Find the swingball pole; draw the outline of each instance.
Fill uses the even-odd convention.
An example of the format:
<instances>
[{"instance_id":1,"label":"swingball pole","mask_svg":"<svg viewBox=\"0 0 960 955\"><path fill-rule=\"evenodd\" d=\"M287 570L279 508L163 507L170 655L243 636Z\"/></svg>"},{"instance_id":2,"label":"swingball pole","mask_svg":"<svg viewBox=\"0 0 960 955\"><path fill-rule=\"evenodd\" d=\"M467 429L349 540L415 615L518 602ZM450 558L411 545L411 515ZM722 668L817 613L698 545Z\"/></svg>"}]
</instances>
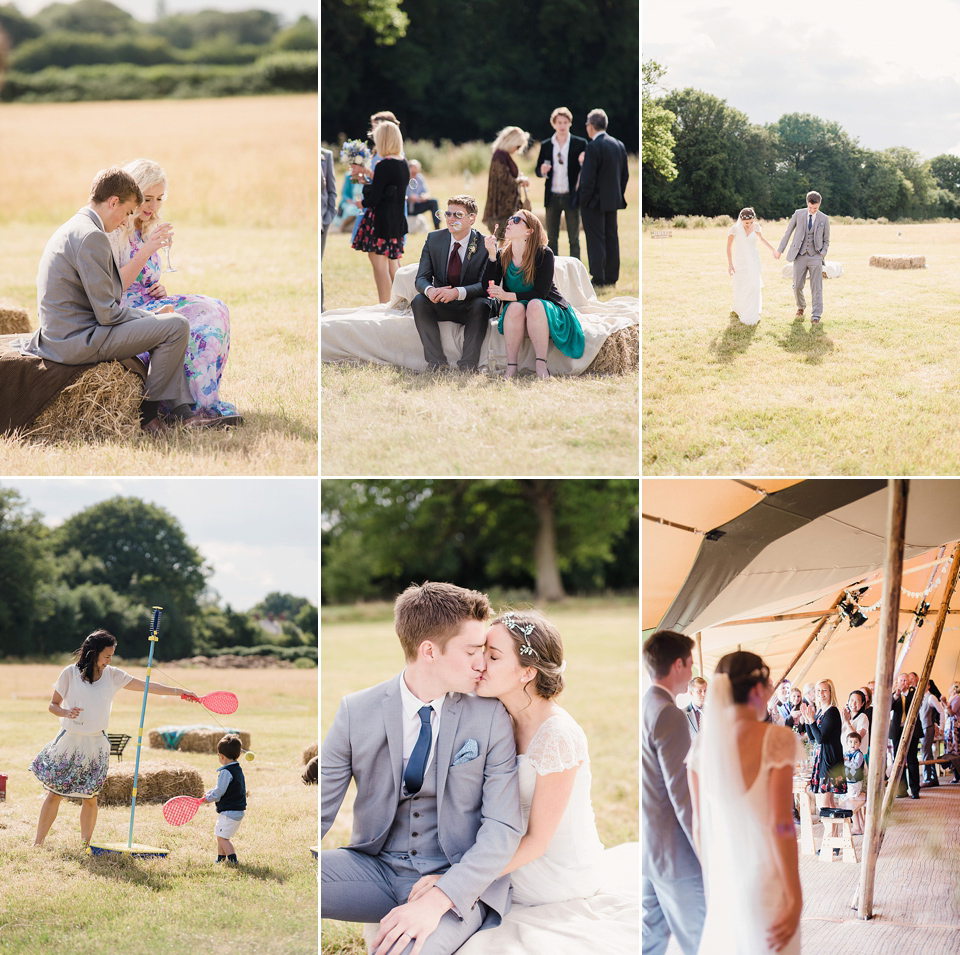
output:
<instances>
[{"instance_id":1,"label":"swingball pole","mask_svg":"<svg viewBox=\"0 0 960 955\"><path fill-rule=\"evenodd\" d=\"M135 765L131 798L131 809L128 839L126 845L118 844L90 844L89 851L95 855L114 853L140 858L155 857L166 857L170 850L133 844L133 837L139 767L145 720L145 716L155 645L159 638L159 624L162 613L162 607L154 606L149 638L150 643L137 744Z\"/></svg>"}]
</instances>

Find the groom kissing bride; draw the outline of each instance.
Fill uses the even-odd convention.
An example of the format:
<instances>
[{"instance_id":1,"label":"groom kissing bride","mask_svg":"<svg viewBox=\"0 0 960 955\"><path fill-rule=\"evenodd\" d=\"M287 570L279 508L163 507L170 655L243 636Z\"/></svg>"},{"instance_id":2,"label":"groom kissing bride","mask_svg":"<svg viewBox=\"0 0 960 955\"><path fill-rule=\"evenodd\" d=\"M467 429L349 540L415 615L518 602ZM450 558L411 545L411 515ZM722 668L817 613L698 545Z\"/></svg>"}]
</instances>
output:
<instances>
[{"instance_id":1,"label":"groom kissing bride","mask_svg":"<svg viewBox=\"0 0 960 955\"><path fill-rule=\"evenodd\" d=\"M482 955L507 953L511 903L524 906L607 904L608 924L585 920L595 952L619 952L627 939L635 946L638 932L620 917L630 903L601 894L603 848L597 835L590 798L589 760L584 732L553 700L563 687L563 650L558 631L536 612L509 612L488 623L490 603L484 594L447 583L429 582L405 589L395 603L395 628L406 658L400 675L344 698L322 747L321 772L322 835L336 818L352 778L357 786L350 845L321 852L321 916L380 925L369 950L376 955ZM563 936L550 951L565 952Z\"/></svg>"}]
</instances>

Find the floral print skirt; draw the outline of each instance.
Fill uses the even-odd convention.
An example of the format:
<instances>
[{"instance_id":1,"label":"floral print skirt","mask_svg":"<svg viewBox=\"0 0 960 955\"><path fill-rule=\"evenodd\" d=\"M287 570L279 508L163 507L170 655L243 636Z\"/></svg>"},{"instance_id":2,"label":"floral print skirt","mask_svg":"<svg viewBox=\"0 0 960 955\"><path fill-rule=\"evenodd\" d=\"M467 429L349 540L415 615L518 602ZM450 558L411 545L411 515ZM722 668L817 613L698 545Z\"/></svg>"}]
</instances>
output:
<instances>
[{"instance_id":1,"label":"floral print skirt","mask_svg":"<svg viewBox=\"0 0 960 955\"><path fill-rule=\"evenodd\" d=\"M846 794L848 790L844 770L844 764L840 763L838 767L826 767L822 765L824 761L821 746L817 744L814 755L813 768L810 783L811 791L815 793L825 793Z\"/></svg>"},{"instance_id":2,"label":"floral print skirt","mask_svg":"<svg viewBox=\"0 0 960 955\"><path fill-rule=\"evenodd\" d=\"M362 251L385 255L392 259L400 259L403 254L404 238L379 238L375 235L374 218L372 210L366 209L352 243L352 248Z\"/></svg>"},{"instance_id":3,"label":"floral print skirt","mask_svg":"<svg viewBox=\"0 0 960 955\"><path fill-rule=\"evenodd\" d=\"M47 790L63 796L78 797L89 797L99 794L107 776L109 766L110 744L105 733L85 735L61 731L53 741L47 744L33 760L29 768Z\"/></svg>"}]
</instances>

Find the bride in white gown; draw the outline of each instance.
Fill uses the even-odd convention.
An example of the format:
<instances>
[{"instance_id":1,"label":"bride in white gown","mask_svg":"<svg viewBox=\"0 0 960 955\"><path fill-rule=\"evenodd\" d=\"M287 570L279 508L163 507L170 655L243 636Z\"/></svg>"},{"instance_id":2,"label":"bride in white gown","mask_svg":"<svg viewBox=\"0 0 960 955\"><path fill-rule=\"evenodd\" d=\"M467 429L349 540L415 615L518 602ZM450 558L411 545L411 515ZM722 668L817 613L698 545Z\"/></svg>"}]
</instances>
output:
<instances>
[{"instance_id":1,"label":"bride in white gown","mask_svg":"<svg viewBox=\"0 0 960 955\"><path fill-rule=\"evenodd\" d=\"M742 208L737 220L729 230L727 242L728 274L733 276L734 297L733 310L743 324L754 325L759 322L762 309L762 269L758 244L758 239L773 252L773 247L764 238L753 207Z\"/></svg>"},{"instance_id":2,"label":"bride in white gown","mask_svg":"<svg viewBox=\"0 0 960 955\"><path fill-rule=\"evenodd\" d=\"M799 922L802 905L797 844L792 814L792 780L795 763L804 756L802 745L791 729L762 722L770 695L769 670L758 655L741 651L723 656L710 684L702 726L686 758L693 810L694 843L703 865L707 912L699 955L800 955Z\"/></svg>"},{"instance_id":3,"label":"bride in white gown","mask_svg":"<svg viewBox=\"0 0 960 955\"><path fill-rule=\"evenodd\" d=\"M486 670L477 688L477 696L498 697L510 713L515 728L524 834L514 857L503 872L512 874L513 906L500 927L479 932L458 950L459 955L507 955L514 952L549 952L553 955L618 955L635 950L639 936L637 874L639 866L638 844L630 843L605 851L598 836L590 795L591 777L586 735L573 718L553 701L563 688L563 650L559 632L538 613L509 611L493 621L486 636ZM411 900L431 885L432 876L420 880L410 893Z\"/></svg>"}]
</instances>

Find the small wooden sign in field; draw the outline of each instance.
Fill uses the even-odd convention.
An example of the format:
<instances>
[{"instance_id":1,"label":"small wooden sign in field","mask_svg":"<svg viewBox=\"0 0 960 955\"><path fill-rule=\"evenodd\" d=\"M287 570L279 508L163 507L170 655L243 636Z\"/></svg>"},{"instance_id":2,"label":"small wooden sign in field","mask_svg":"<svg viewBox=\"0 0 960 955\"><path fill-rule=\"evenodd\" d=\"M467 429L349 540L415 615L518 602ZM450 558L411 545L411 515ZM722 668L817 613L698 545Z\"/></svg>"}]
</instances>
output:
<instances>
[{"instance_id":1,"label":"small wooden sign in field","mask_svg":"<svg viewBox=\"0 0 960 955\"><path fill-rule=\"evenodd\" d=\"M662 255L665 251L663 240L672 237L672 230L653 230L650 234L651 238L660 240L661 249Z\"/></svg>"}]
</instances>

